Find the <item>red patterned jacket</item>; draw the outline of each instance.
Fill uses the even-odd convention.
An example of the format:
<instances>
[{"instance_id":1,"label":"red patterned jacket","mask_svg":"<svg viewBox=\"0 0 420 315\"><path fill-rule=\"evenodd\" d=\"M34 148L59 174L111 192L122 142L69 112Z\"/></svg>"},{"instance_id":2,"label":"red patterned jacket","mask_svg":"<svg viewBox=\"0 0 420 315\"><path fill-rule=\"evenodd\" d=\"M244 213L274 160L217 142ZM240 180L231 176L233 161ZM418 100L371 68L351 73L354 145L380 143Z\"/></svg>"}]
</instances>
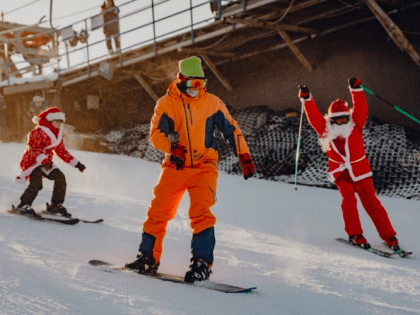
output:
<instances>
[{"instance_id":1,"label":"red patterned jacket","mask_svg":"<svg viewBox=\"0 0 420 315\"><path fill-rule=\"evenodd\" d=\"M62 139L62 133L60 129L56 134L47 127L40 125L30 132L27 145L21 160L20 165L22 171L16 178L16 182L23 182L29 179L29 176L34 169L39 166L53 160L53 151L65 162L74 167L77 164L78 160L71 155L67 150Z\"/></svg>"},{"instance_id":2,"label":"red patterned jacket","mask_svg":"<svg viewBox=\"0 0 420 315\"><path fill-rule=\"evenodd\" d=\"M330 181L334 182L343 170L347 169L353 181L358 181L368 177L372 176L372 173L369 162L365 155L363 140L363 128L366 121L368 111L367 104L363 90L360 88L358 89L350 89L353 106L351 117L353 128L349 137L345 138L344 147L345 154L342 154L337 148L337 142L339 139L332 140L330 150L327 151L328 161L329 177ZM311 95L310 99L305 101L305 111L310 124L321 138L323 137L326 130L326 117L323 116L317 107L314 99Z\"/></svg>"}]
</instances>

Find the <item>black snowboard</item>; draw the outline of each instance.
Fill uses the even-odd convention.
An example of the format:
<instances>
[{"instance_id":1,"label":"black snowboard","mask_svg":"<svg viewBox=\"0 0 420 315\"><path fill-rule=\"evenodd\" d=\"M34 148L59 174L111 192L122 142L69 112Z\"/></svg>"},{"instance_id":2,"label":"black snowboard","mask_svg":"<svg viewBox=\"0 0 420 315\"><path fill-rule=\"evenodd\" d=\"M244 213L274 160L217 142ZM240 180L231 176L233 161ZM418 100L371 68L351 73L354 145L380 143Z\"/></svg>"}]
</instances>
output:
<instances>
[{"instance_id":1,"label":"black snowboard","mask_svg":"<svg viewBox=\"0 0 420 315\"><path fill-rule=\"evenodd\" d=\"M155 274L157 275L141 275L161 280L184 284L185 285L192 285L209 289L219 291L226 293L251 293L258 288L255 287L243 288L226 284L218 283L207 281L192 283L184 282L184 277L169 274L159 273ZM110 263L104 261L98 260L92 260L88 263L93 266L104 266L108 269L104 270L110 272L113 271L132 271L124 266L116 266Z\"/></svg>"}]
</instances>

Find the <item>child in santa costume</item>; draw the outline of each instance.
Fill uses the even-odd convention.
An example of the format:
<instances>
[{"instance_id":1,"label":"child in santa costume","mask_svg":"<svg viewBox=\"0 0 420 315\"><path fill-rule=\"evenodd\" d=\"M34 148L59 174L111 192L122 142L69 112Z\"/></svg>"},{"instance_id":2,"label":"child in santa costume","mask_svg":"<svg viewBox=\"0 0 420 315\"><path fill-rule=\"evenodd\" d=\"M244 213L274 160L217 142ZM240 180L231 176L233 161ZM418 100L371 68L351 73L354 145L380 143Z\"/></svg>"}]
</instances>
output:
<instances>
[{"instance_id":1,"label":"child in santa costume","mask_svg":"<svg viewBox=\"0 0 420 315\"><path fill-rule=\"evenodd\" d=\"M381 238L394 250L399 250L397 238L386 211L377 197L372 179L372 173L369 162L365 155L363 140L363 128L366 121L368 110L363 88L360 87L361 83L360 79L350 77L348 81L353 104L351 111L344 100L339 99L333 102L328 109L328 114L323 116L318 109L314 99L306 86L300 86L299 96L304 102L306 116L310 124L320 137L320 145L328 157L329 178L338 188L343 198L341 204L345 228L351 242L364 248L371 248L363 234L358 212L356 194L358 194L363 206L373 222Z\"/></svg>"},{"instance_id":2,"label":"child in santa costume","mask_svg":"<svg viewBox=\"0 0 420 315\"><path fill-rule=\"evenodd\" d=\"M47 212L54 214L59 214L66 217L71 216L63 205L66 191L66 180L64 175L53 163L53 152L55 152L62 160L76 168L81 172L85 171L85 166L72 156L66 149L62 137L62 127L65 120L65 114L59 109L55 107L51 107L42 112L37 116L33 117L32 121L38 125L29 133L27 145L21 160L20 165L22 171L16 178L16 182L24 182L29 179L29 185L22 195L17 210L25 214L37 216L31 206L33 202L42 188L42 182L43 176L54 181L53 194L52 193L51 205L47 204Z\"/></svg>"}]
</instances>

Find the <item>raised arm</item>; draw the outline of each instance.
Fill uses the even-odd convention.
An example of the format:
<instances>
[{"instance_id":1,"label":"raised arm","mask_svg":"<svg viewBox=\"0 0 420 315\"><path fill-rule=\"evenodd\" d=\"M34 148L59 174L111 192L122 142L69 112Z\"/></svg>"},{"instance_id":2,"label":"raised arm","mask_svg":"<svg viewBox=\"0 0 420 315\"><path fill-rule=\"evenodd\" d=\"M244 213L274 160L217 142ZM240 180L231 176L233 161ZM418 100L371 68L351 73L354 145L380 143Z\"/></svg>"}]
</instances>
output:
<instances>
[{"instance_id":1,"label":"raised arm","mask_svg":"<svg viewBox=\"0 0 420 315\"><path fill-rule=\"evenodd\" d=\"M309 123L317 133L320 137L324 134L326 127L326 122L324 117L319 110L316 104L314 99L309 90L306 86L299 86L299 98L306 103L304 105L305 113Z\"/></svg>"},{"instance_id":2,"label":"raised arm","mask_svg":"<svg viewBox=\"0 0 420 315\"><path fill-rule=\"evenodd\" d=\"M350 92L352 97L353 109L352 117L353 121L358 128L363 128L367 118L368 111L367 104L363 88L360 87L361 83L360 79L352 77L348 79L349 87Z\"/></svg>"}]
</instances>

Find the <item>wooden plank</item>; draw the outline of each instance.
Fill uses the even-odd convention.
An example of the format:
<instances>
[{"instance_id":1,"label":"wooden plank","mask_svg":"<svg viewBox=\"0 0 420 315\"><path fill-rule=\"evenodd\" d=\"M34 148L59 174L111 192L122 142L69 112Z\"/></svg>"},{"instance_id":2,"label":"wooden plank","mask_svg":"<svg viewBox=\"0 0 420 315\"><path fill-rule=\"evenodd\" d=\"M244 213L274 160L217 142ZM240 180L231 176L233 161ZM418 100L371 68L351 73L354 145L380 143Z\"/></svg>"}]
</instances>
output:
<instances>
[{"instance_id":1,"label":"wooden plank","mask_svg":"<svg viewBox=\"0 0 420 315\"><path fill-rule=\"evenodd\" d=\"M156 103L159 99L159 98L153 90L147 83L140 74L134 74L134 76L137 80L147 92Z\"/></svg>"},{"instance_id":2,"label":"wooden plank","mask_svg":"<svg viewBox=\"0 0 420 315\"><path fill-rule=\"evenodd\" d=\"M54 87L54 82L52 81L45 81L43 82L36 82L19 85L9 86L4 87L3 90L3 94L6 95L21 93L27 92L29 91L40 90Z\"/></svg>"},{"instance_id":3,"label":"wooden plank","mask_svg":"<svg viewBox=\"0 0 420 315\"><path fill-rule=\"evenodd\" d=\"M258 27L268 29L282 30L294 32L304 33L309 34L313 34L315 30L308 28L299 26L283 24L270 24L263 21L252 19L227 18L226 17L225 21L230 23L237 24L244 24L253 27Z\"/></svg>"},{"instance_id":4,"label":"wooden plank","mask_svg":"<svg viewBox=\"0 0 420 315\"><path fill-rule=\"evenodd\" d=\"M231 86L225 77L222 75L214 64L208 57L205 53L203 53L199 55L201 56L201 57L205 63L212 71L222 84L229 92L232 91L232 87Z\"/></svg>"},{"instance_id":5,"label":"wooden plank","mask_svg":"<svg viewBox=\"0 0 420 315\"><path fill-rule=\"evenodd\" d=\"M314 71L313 70L313 68L311 65L291 39L286 32L282 31L283 30L278 30L278 32L285 42L305 68L310 72Z\"/></svg>"},{"instance_id":6,"label":"wooden plank","mask_svg":"<svg viewBox=\"0 0 420 315\"><path fill-rule=\"evenodd\" d=\"M242 2L240 3L226 8L222 8L222 11L221 18L231 16L237 14L243 13L243 6ZM246 11L250 10L272 3L276 2L279 0L247 0L246 3Z\"/></svg>"},{"instance_id":7,"label":"wooden plank","mask_svg":"<svg viewBox=\"0 0 420 315\"><path fill-rule=\"evenodd\" d=\"M290 13L299 11L307 8L313 6L320 4L324 2L331 1L329 0L310 0L305 2L296 4L294 5L289 9L290 8L280 9L275 9L274 12L256 18L256 19L261 20L273 18L278 17L280 13L281 15L287 12Z\"/></svg>"},{"instance_id":8,"label":"wooden plank","mask_svg":"<svg viewBox=\"0 0 420 315\"><path fill-rule=\"evenodd\" d=\"M191 48L180 47L178 50L179 52L183 52L197 54L201 54L203 53L207 55L211 55L223 57L232 58L236 55L234 53L217 51L211 51L207 49Z\"/></svg>"},{"instance_id":9,"label":"wooden plank","mask_svg":"<svg viewBox=\"0 0 420 315\"><path fill-rule=\"evenodd\" d=\"M399 48L401 50L405 52L410 56L417 66L420 66L420 56L418 53L408 40L400 29L389 17L376 2L375 0L364 0L367 5L382 25L386 31Z\"/></svg>"}]
</instances>

